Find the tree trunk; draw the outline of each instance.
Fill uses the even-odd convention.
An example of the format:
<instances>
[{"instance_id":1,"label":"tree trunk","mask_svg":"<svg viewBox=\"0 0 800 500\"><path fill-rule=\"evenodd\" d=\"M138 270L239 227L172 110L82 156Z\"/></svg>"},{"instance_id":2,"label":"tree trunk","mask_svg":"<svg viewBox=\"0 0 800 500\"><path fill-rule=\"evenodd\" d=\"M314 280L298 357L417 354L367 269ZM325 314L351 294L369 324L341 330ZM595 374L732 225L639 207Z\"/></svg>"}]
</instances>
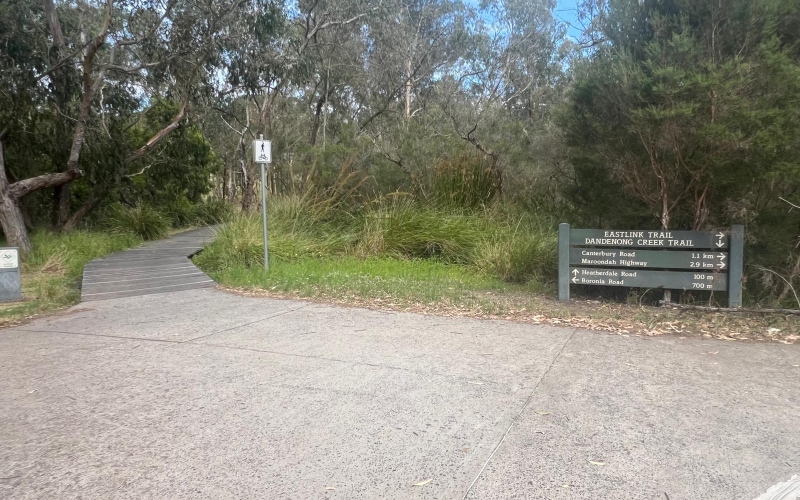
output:
<instances>
[{"instance_id":1,"label":"tree trunk","mask_svg":"<svg viewBox=\"0 0 800 500\"><path fill-rule=\"evenodd\" d=\"M411 109L412 78L411 74L412 72L412 62L410 58L406 62L407 79L405 85L405 98L404 115L406 119L410 119Z\"/></svg>"},{"instance_id":2,"label":"tree trunk","mask_svg":"<svg viewBox=\"0 0 800 500\"><path fill-rule=\"evenodd\" d=\"M7 130L3 130L0 134L0 223L9 245L18 247L23 255L31 251L31 246L20 205L21 198L34 191L68 183L82 175L80 171L74 170L59 173L47 174L32 178L21 180L9 185L5 168L3 139Z\"/></svg>"},{"instance_id":3,"label":"tree trunk","mask_svg":"<svg viewBox=\"0 0 800 500\"><path fill-rule=\"evenodd\" d=\"M327 99L327 95L322 94L316 104L315 113L314 118L312 124L312 128L310 140L310 144L312 147L316 145L320 121L321 113L324 105Z\"/></svg>"},{"instance_id":4,"label":"tree trunk","mask_svg":"<svg viewBox=\"0 0 800 500\"><path fill-rule=\"evenodd\" d=\"M0 224L6 237L8 244L19 248L20 253L27 254L31 249L31 245L18 199L14 198L11 192L5 169L3 143L0 136Z\"/></svg>"},{"instance_id":5,"label":"tree trunk","mask_svg":"<svg viewBox=\"0 0 800 500\"><path fill-rule=\"evenodd\" d=\"M106 197L108 193L98 193L93 195L74 213L65 221L63 228L66 231L74 230L83 219L87 215L98 206Z\"/></svg>"},{"instance_id":6,"label":"tree trunk","mask_svg":"<svg viewBox=\"0 0 800 500\"><path fill-rule=\"evenodd\" d=\"M670 217L669 210L668 197L666 192L662 191L662 203L661 226L661 230L667 230L669 225ZM663 303L665 306L670 304L672 299L671 290L665 289L663 295Z\"/></svg>"},{"instance_id":7,"label":"tree trunk","mask_svg":"<svg viewBox=\"0 0 800 500\"><path fill-rule=\"evenodd\" d=\"M255 164L251 161L246 161L246 178L244 183L244 187L242 199L242 211L248 211L255 207L256 179L257 178Z\"/></svg>"},{"instance_id":8,"label":"tree trunk","mask_svg":"<svg viewBox=\"0 0 800 500\"><path fill-rule=\"evenodd\" d=\"M310 145L314 147L318 139L318 135L320 124L322 121L323 129L323 141L322 146L324 151L326 144L327 116L327 110L323 111L331 96L336 87L334 86L330 86L330 74L328 69L328 74L325 79L325 85L323 91L320 95L315 107L315 112L313 120L310 141Z\"/></svg>"},{"instance_id":9,"label":"tree trunk","mask_svg":"<svg viewBox=\"0 0 800 500\"><path fill-rule=\"evenodd\" d=\"M67 55L66 45L55 5L53 0L42 0L44 10L49 30L53 39L55 60L50 61L51 68L61 63L61 59ZM70 210L70 184L64 184L54 188L53 192L54 204L53 202L52 222L55 229L60 230L69 216ZM57 106L65 113L70 99L71 90L70 71L66 67L55 70L52 76L55 83L56 90L55 94ZM63 118L58 123L56 136L59 144L66 131L66 125ZM55 163L59 166L58 171L65 172L67 168L66 158L56 159Z\"/></svg>"},{"instance_id":10,"label":"tree trunk","mask_svg":"<svg viewBox=\"0 0 800 500\"><path fill-rule=\"evenodd\" d=\"M58 231L64 229L64 226L70 215L71 207L71 188L70 184L65 184L60 186L56 186L53 193L54 197L53 216L53 226Z\"/></svg>"}]
</instances>

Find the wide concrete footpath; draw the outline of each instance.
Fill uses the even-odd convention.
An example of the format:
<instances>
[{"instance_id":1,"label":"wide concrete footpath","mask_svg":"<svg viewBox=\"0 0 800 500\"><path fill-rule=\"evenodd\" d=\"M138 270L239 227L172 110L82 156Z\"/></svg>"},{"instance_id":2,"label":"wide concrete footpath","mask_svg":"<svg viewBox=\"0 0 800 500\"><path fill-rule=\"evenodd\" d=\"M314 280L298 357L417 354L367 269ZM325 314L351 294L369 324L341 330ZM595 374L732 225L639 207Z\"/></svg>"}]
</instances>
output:
<instances>
[{"instance_id":1,"label":"wide concrete footpath","mask_svg":"<svg viewBox=\"0 0 800 500\"><path fill-rule=\"evenodd\" d=\"M83 302L89 301L193 289L215 286L214 282L194 265L188 257L200 251L204 245L213 240L214 227L207 227L179 233L167 239L147 243L136 248L112 254L93 261L86 265L84 270L81 291L81 298Z\"/></svg>"},{"instance_id":2,"label":"wide concrete footpath","mask_svg":"<svg viewBox=\"0 0 800 500\"><path fill-rule=\"evenodd\" d=\"M800 346L753 344L693 339L621 337L566 328L352 309L302 302L239 297L213 288L89 302L64 314L0 332L0 497L5 499L376 498L750 500L800 471Z\"/></svg>"}]
</instances>

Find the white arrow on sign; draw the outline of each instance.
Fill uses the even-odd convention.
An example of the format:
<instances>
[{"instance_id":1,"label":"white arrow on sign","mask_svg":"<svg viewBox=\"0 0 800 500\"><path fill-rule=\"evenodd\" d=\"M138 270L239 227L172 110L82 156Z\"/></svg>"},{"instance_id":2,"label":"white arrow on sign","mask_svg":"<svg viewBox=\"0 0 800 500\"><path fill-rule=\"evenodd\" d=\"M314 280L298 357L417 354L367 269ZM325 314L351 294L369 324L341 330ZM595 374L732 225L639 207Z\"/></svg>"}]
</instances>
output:
<instances>
[{"instance_id":1,"label":"white arrow on sign","mask_svg":"<svg viewBox=\"0 0 800 500\"><path fill-rule=\"evenodd\" d=\"M721 241L720 241L716 243L716 246L719 247L723 247L724 245L725 244Z\"/></svg>"},{"instance_id":2,"label":"white arrow on sign","mask_svg":"<svg viewBox=\"0 0 800 500\"><path fill-rule=\"evenodd\" d=\"M725 236L724 233L721 232L716 235L719 238L723 238Z\"/></svg>"},{"instance_id":3,"label":"white arrow on sign","mask_svg":"<svg viewBox=\"0 0 800 500\"><path fill-rule=\"evenodd\" d=\"M571 280L573 283L577 283L578 281L577 275L576 277L572 278L572 280Z\"/></svg>"},{"instance_id":4,"label":"white arrow on sign","mask_svg":"<svg viewBox=\"0 0 800 500\"><path fill-rule=\"evenodd\" d=\"M721 232L716 235L719 239L719 240L716 244L717 247L722 247L724 246L723 239L725 235Z\"/></svg>"},{"instance_id":5,"label":"white arrow on sign","mask_svg":"<svg viewBox=\"0 0 800 500\"><path fill-rule=\"evenodd\" d=\"M725 263L721 261L719 263L719 267L720 269L724 269L725 267Z\"/></svg>"},{"instance_id":6,"label":"white arrow on sign","mask_svg":"<svg viewBox=\"0 0 800 500\"><path fill-rule=\"evenodd\" d=\"M726 255L722 253L721 253L717 255L720 260L724 260L726 257Z\"/></svg>"},{"instance_id":7,"label":"white arrow on sign","mask_svg":"<svg viewBox=\"0 0 800 500\"><path fill-rule=\"evenodd\" d=\"M578 276L576 275L580 272L576 269L573 269L572 271L573 275Z\"/></svg>"}]
</instances>

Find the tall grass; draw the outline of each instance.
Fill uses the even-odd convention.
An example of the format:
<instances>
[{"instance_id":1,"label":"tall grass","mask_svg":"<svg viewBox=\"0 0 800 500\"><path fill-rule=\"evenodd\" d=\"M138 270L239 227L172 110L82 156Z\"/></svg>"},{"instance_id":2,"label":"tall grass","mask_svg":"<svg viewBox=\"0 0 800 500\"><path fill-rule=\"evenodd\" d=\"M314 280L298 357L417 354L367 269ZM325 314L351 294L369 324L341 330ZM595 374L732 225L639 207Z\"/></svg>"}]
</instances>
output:
<instances>
[{"instance_id":1,"label":"tall grass","mask_svg":"<svg viewBox=\"0 0 800 500\"><path fill-rule=\"evenodd\" d=\"M528 214L496 209L468 209L426 205L404 195L384 196L362 205L344 203L321 205L317 199L307 196L280 196L269 199L269 247L271 257L283 262L297 262L309 259L337 257L419 259L467 266L480 273L509 282L525 283L553 280L556 266L556 239L555 224ZM258 269L262 266L263 254L261 219L258 214L242 214L221 228L216 240L196 258L199 265L211 273L236 269Z\"/></svg>"},{"instance_id":2,"label":"tall grass","mask_svg":"<svg viewBox=\"0 0 800 500\"><path fill-rule=\"evenodd\" d=\"M144 240L152 240L165 237L169 232L171 225L171 221L166 215L147 204L141 204L134 207L128 207L118 204L109 209L105 222L106 227L110 233L121 235L126 234L133 234Z\"/></svg>"},{"instance_id":3,"label":"tall grass","mask_svg":"<svg viewBox=\"0 0 800 500\"><path fill-rule=\"evenodd\" d=\"M433 187L434 199L438 204L453 207L477 208L489 204L500 191L502 184L502 176L496 165L496 159L480 154L474 153L472 154L463 154L451 159L444 159L436 166Z\"/></svg>"}]
</instances>

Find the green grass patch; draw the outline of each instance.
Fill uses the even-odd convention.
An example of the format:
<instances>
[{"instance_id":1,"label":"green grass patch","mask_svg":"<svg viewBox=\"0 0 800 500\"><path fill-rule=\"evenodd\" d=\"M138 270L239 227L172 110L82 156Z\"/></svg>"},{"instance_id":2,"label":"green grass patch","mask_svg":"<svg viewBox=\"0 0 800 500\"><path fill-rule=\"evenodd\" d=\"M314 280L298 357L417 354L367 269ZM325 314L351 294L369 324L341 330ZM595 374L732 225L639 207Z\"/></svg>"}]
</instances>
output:
<instances>
[{"instance_id":1,"label":"green grass patch","mask_svg":"<svg viewBox=\"0 0 800 500\"><path fill-rule=\"evenodd\" d=\"M261 268L234 267L211 273L212 278L226 285L248 289L263 289L284 294L294 294L301 297L364 300L382 300L405 304L423 304L428 305L441 302L457 305L473 306L480 301L479 292L496 292L505 290L509 285L466 266L419 259L400 259L389 257L372 257L363 259L351 256L342 256L302 260L291 262L273 259L268 273Z\"/></svg>"},{"instance_id":2,"label":"green grass patch","mask_svg":"<svg viewBox=\"0 0 800 500\"><path fill-rule=\"evenodd\" d=\"M89 231L76 231L60 234L47 231L36 231L31 237L33 251L22 259L21 273L23 301L0 304L0 324L9 324L21 321L30 316L59 309L76 304L80 299L80 281L85 264L94 259L118 251L128 249L141 243L141 238L129 233L112 234Z\"/></svg>"}]
</instances>

